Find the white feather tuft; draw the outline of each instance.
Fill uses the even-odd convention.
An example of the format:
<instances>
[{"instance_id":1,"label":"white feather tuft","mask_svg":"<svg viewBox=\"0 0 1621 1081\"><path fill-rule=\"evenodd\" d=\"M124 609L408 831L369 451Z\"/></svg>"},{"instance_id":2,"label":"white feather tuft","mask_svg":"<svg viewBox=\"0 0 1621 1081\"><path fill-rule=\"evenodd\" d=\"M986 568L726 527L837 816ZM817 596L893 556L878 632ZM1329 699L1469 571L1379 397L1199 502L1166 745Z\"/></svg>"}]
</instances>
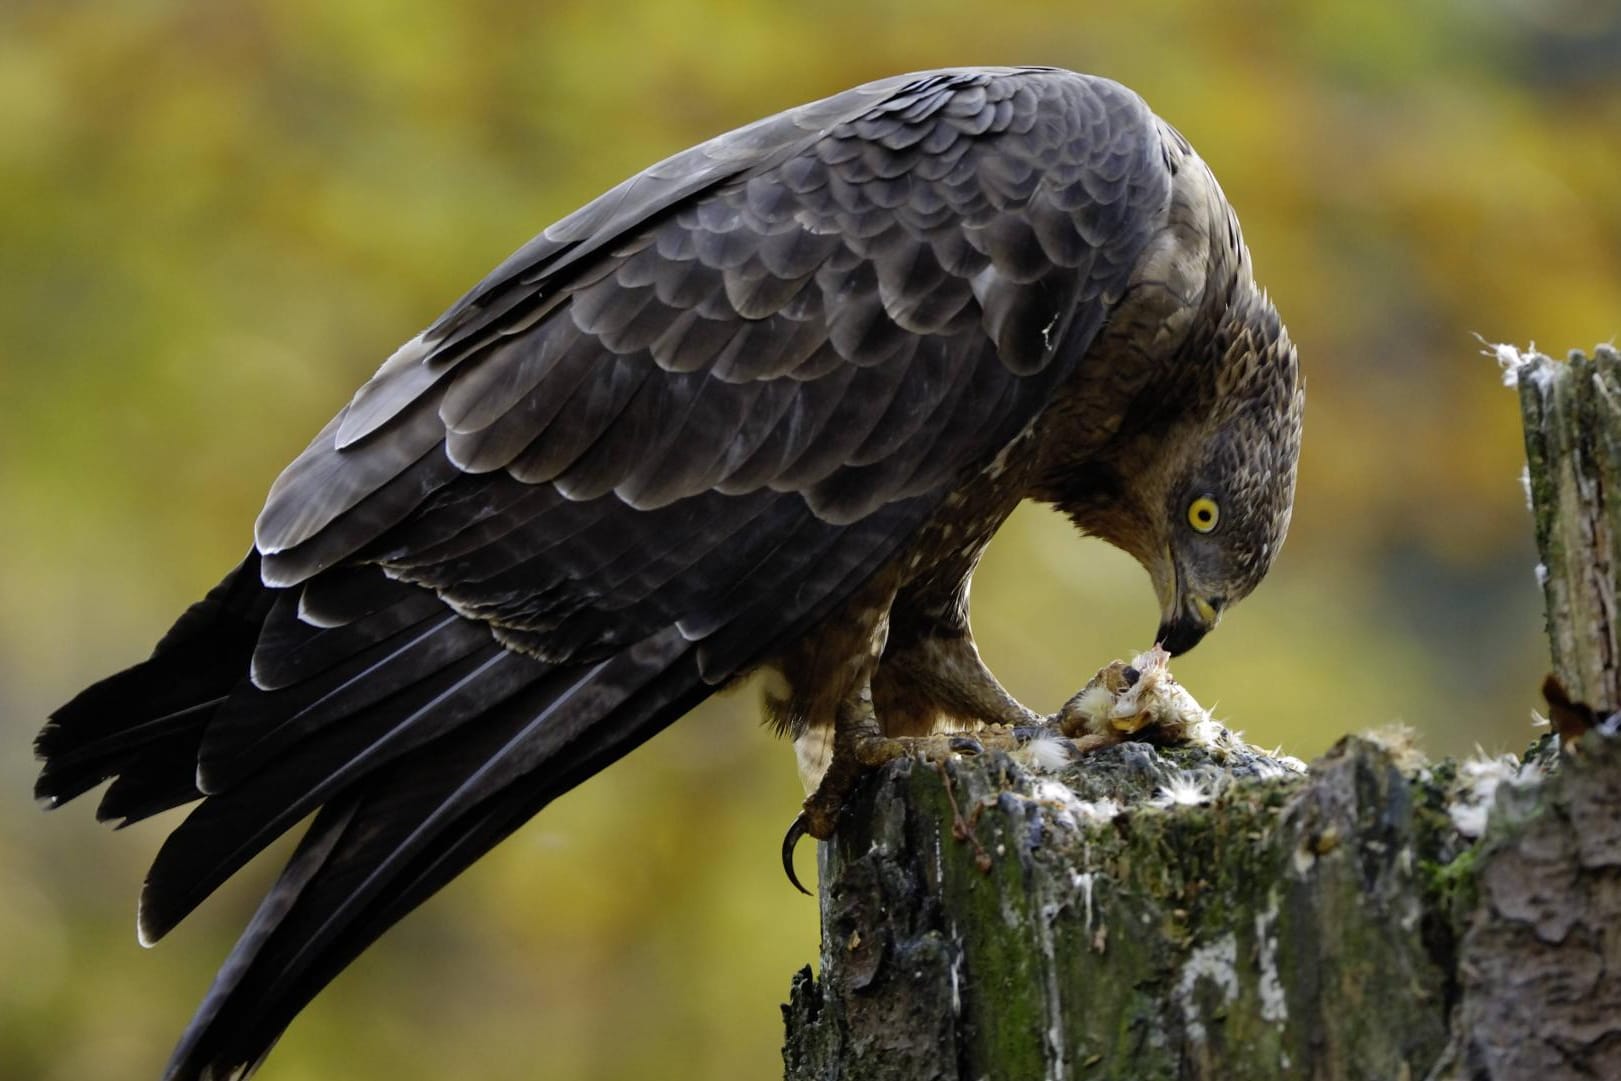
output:
<instances>
[{"instance_id":1,"label":"white feather tuft","mask_svg":"<svg viewBox=\"0 0 1621 1081\"><path fill-rule=\"evenodd\" d=\"M1071 788L1056 780L1043 779L1034 784L1033 795L1037 801L1054 809L1061 823L1071 828L1089 824L1101 824L1112 822L1123 813L1121 805L1113 799L1105 798L1094 801L1080 799Z\"/></svg>"},{"instance_id":2,"label":"white feather tuft","mask_svg":"<svg viewBox=\"0 0 1621 1081\"><path fill-rule=\"evenodd\" d=\"M1457 832L1468 838L1478 838L1485 833L1499 787L1505 782L1512 782L1520 776L1521 767L1517 760L1507 755L1492 757L1481 754L1460 764L1460 774L1463 782L1447 810Z\"/></svg>"},{"instance_id":3,"label":"white feather tuft","mask_svg":"<svg viewBox=\"0 0 1621 1081\"><path fill-rule=\"evenodd\" d=\"M1051 772L1066 768L1072 761L1069 745L1062 740L1045 737L1036 737L1031 739L1010 756L1021 765L1039 772Z\"/></svg>"},{"instance_id":4,"label":"white feather tuft","mask_svg":"<svg viewBox=\"0 0 1621 1081\"><path fill-rule=\"evenodd\" d=\"M1191 775L1180 773L1172 777L1165 786L1161 787L1155 797L1149 801L1151 805L1162 808L1198 806L1209 802L1213 794Z\"/></svg>"},{"instance_id":5,"label":"white feather tuft","mask_svg":"<svg viewBox=\"0 0 1621 1081\"><path fill-rule=\"evenodd\" d=\"M1523 353L1515 346L1505 343L1492 343L1476 332L1475 337L1485 347L1481 351L1482 355L1493 358L1499 366L1503 385L1509 387L1517 386L1524 369L1533 362L1536 355L1536 347L1534 342L1530 343L1528 351Z\"/></svg>"}]
</instances>

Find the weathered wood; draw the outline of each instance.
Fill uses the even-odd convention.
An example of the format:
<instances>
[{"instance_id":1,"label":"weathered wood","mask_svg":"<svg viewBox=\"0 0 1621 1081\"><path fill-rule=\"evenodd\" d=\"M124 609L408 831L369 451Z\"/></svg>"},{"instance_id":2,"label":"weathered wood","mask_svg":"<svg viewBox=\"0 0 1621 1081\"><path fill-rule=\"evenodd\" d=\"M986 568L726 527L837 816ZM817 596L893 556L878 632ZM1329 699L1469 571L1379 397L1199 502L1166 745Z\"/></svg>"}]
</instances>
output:
<instances>
[{"instance_id":1,"label":"weathered wood","mask_svg":"<svg viewBox=\"0 0 1621 1081\"><path fill-rule=\"evenodd\" d=\"M1500 346L1496 348L1510 379L1518 384L1525 429L1528 494L1533 512L1554 671L1572 698L1606 714L1621 708L1621 622L1617 618L1617 571L1621 566L1621 353L1602 345L1589 357L1575 351L1564 361Z\"/></svg>"},{"instance_id":2,"label":"weathered wood","mask_svg":"<svg viewBox=\"0 0 1621 1081\"><path fill-rule=\"evenodd\" d=\"M786 1015L788 1081L1077 1078L1092 1079L1542 1079L1621 1078L1621 745L1595 734L1581 760L1550 772L1548 747L1523 768L1502 762L1401 769L1391 750L1365 739L1346 739L1303 776L1274 771L1263 758L1220 766L1201 749L1123 744L1058 777L1035 776L1000 757L954 762L942 773L922 763L899 763L866 788L823 855L821 974L796 976ZM972 832L953 838L956 805Z\"/></svg>"},{"instance_id":3,"label":"weathered wood","mask_svg":"<svg viewBox=\"0 0 1621 1081\"><path fill-rule=\"evenodd\" d=\"M1555 774L1501 787L1493 804L1491 828L1467 873L1452 876L1469 887L1462 897L1465 923L1456 966L1461 995L1454 1026L1457 1035L1446 1078L1495 1079L1621 1078L1621 740L1598 730L1582 736L1577 752L1563 757Z\"/></svg>"}]
</instances>

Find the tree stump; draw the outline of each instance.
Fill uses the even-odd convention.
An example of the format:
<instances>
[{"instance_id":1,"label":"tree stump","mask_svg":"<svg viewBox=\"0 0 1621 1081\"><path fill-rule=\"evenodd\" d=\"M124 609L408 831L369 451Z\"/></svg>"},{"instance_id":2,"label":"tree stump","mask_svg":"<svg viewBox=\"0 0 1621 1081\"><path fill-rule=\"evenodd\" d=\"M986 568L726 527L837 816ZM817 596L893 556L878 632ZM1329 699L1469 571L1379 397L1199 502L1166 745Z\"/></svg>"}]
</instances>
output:
<instances>
[{"instance_id":1,"label":"tree stump","mask_svg":"<svg viewBox=\"0 0 1621 1081\"><path fill-rule=\"evenodd\" d=\"M1523 757L1424 764L1399 737L1345 739L1305 772L1256 752L1122 743L1057 774L1036 774L1002 757L892 764L861 788L832 843L820 846L821 972L796 975L785 1011L787 1081L1029 1081L1033 1079L1495 1081L1621 1078L1621 733L1617 732L1616 572L1621 565L1621 359L1609 349L1562 363L1497 351L1522 388L1534 511L1557 675L1593 723L1575 744L1548 734Z\"/></svg>"},{"instance_id":2,"label":"tree stump","mask_svg":"<svg viewBox=\"0 0 1621 1081\"><path fill-rule=\"evenodd\" d=\"M1540 558L1537 573L1543 588L1554 672L1571 698L1606 714L1621 708L1621 623L1616 617L1618 571L1621 567L1621 355L1609 346L1598 346L1592 358L1573 352L1565 362L1499 345L1496 350L1510 382L1518 385L1525 426L1527 458L1527 497L1531 506Z\"/></svg>"}]
</instances>

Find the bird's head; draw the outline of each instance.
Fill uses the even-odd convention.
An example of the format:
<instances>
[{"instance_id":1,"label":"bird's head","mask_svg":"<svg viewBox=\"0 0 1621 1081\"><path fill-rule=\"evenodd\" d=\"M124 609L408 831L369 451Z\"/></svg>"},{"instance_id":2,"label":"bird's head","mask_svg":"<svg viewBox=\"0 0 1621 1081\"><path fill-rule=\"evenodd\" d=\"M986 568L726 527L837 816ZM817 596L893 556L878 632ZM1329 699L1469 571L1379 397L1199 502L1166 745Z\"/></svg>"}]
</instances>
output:
<instances>
[{"instance_id":1,"label":"bird's head","mask_svg":"<svg viewBox=\"0 0 1621 1081\"><path fill-rule=\"evenodd\" d=\"M1083 529L1133 554L1151 576L1162 614L1156 638L1172 655L1189 651L1213 628L1226 610L1253 591L1268 571L1283 542L1291 516L1302 422L1303 392L1295 350L1271 303L1256 289L1242 289L1209 338L1181 356L1177 365L1187 377L1168 392L1141 395L1125 425L1130 432L1106 469L1094 469L1081 497L1057 500Z\"/></svg>"},{"instance_id":2,"label":"bird's head","mask_svg":"<svg viewBox=\"0 0 1621 1081\"><path fill-rule=\"evenodd\" d=\"M1159 472L1158 507L1146 506L1149 527L1134 553L1150 572L1162 612L1156 639L1173 655L1189 651L1216 625L1225 610L1253 591L1268 571L1283 542L1291 517L1302 426L1303 392L1295 350L1271 303L1260 292L1249 292L1230 309L1215 338L1213 394L1203 409L1192 409L1166 432Z\"/></svg>"}]
</instances>

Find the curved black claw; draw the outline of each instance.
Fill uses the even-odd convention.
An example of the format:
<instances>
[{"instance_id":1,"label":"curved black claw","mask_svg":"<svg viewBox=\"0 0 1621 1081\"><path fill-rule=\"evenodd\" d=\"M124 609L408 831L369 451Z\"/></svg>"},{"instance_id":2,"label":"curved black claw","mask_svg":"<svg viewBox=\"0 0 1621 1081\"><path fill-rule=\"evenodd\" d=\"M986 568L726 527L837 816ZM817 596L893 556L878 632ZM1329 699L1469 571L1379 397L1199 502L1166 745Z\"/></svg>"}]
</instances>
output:
<instances>
[{"instance_id":1,"label":"curved black claw","mask_svg":"<svg viewBox=\"0 0 1621 1081\"><path fill-rule=\"evenodd\" d=\"M948 745L953 752L969 756L977 756L984 753L983 745L971 736L958 734L950 737Z\"/></svg>"},{"instance_id":2,"label":"curved black claw","mask_svg":"<svg viewBox=\"0 0 1621 1081\"><path fill-rule=\"evenodd\" d=\"M813 896L801 883L796 874L793 862L793 854L799 840L807 834L806 815L802 812L796 816L786 833L782 845L782 856L783 868L790 883L804 895Z\"/></svg>"}]
</instances>

